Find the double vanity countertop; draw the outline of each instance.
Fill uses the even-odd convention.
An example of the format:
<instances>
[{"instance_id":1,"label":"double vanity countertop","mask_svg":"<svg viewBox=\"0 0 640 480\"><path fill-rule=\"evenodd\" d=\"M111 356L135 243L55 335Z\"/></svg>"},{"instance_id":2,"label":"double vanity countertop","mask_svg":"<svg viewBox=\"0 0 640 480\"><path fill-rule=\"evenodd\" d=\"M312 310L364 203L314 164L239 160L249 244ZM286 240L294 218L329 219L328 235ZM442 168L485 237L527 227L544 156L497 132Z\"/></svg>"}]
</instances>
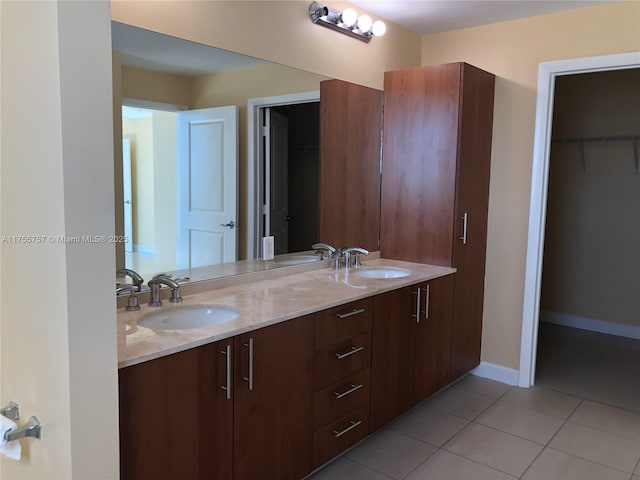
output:
<instances>
[{"instance_id":1,"label":"double vanity countertop","mask_svg":"<svg viewBox=\"0 0 640 480\"><path fill-rule=\"evenodd\" d=\"M358 268L335 270L328 267L328 262L307 271L286 275L190 294L183 294L183 303L173 304L165 300L162 307L151 307L141 302L141 310L131 313L120 307L117 314L118 348L118 367L122 368L206 344L353 301L454 273L454 268L405 262L378 258L364 261L360 269L388 267L408 270L410 275L397 278L365 278L356 274ZM237 309L240 313L238 317L225 323L202 328L174 330L157 330L141 326L137 323L147 314L164 310L200 305L223 305Z\"/></svg>"}]
</instances>

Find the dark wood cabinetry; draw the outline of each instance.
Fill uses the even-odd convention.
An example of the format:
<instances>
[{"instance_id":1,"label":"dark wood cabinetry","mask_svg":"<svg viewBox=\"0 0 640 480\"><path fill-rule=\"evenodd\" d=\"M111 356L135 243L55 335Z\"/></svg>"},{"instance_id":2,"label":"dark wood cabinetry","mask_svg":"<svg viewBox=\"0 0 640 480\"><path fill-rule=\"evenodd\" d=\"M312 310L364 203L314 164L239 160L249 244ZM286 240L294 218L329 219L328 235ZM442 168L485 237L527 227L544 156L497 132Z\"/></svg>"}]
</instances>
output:
<instances>
[{"instance_id":1,"label":"dark wood cabinetry","mask_svg":"<svg viewBox=\"0 0 640 480\"><path fill-rule=\"evenodd\" d=\"M453 63L384 73L384 152L381 197L381 255L385 258L456 267L451 339L451 367L449 379L454 380L479 364L483 306L487 218L493 107L495 76L465 63Z\"/></svg>"},{"instance_id":2,"label":"dark wood cabinetry","mask_svg":"<svg viewBox=\"0 0 640 480\"><path fill-rule=\"evenodd\" d=\"M364 438L369 434L369 420L371 347L373 307L374 301L372 297L318 312L315 319L315 350L313 375L314 393L313 422L314 426L313 441L313 468L317 468L332 458Z\"/></svg>"},{"instance_id":3,"label":"dark wood cabinetry","mask_svg":"<svg viewBox=\"0 0 640 480\"><path fill-rule=\"evenodd\" d=\"M235 382L233 447L234 455L234 480L299 480L311 472L312 400L312 382L311 377L313 353L313 314L240 335L235 338Z\"/></svg>"},{"instance_id":4,"label":"dark wood cabinetry","mask_svg":"<svg viewBox=\"0 0 640 480\"><path fill-rule=\"evenodd\" d=\"M261 329L230 339L195 348L119 370L121 449L121 478L141 480L152 479L249 479L298 480L311 472L312 405L313 314Z\"/></svg>"},{"instance_id":5,"label":"dark wood cabinetry","mask_svg":"<svg viewBox=\"0 0 640 480\"><path fill-rule=\"evenodd\" d=\"M120 454L121 480L173 480L177 478L192 479L231 479L233 461L232 440L233 418L233 403L221 388L227 384L227 356L222 353L232 346L232 341L221 341L164 357L119 370L120 426L121 449Z\"/></svg>"},{"instance_id":6,"label":"dark wood cabinetry","mask_svg":"<svg viewBox=\"0 0 640 480\"><path fill-rule=\"evenodd\" d=\"M429 282L381 294L374 298L374 307L372 355L371 406L371 430L376 431L447 384L449 376L450 344L453 277L443 277Z\"/></svg>"},{"instance_id":7,"label":"dark wood cabinetry","mask_svg":"<svg viewBox=\"0 0 640 480\"><path fill-rule=\"evenodd\" d=\"M380 165L383 91L339 80L322 81L320 88L320 174L319 197L319 240L338 247L358 246L373 251L379 250L380 212Z\"/></svg>"}]
</instances>

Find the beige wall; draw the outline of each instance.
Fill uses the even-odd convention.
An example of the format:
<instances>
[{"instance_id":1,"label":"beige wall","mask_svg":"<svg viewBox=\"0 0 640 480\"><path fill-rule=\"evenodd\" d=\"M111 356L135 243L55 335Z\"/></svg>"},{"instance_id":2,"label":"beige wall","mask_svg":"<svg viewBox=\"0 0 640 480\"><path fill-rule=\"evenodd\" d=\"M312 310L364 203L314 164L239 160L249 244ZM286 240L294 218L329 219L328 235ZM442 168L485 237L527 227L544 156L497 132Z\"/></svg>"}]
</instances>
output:
<instances>
[{"instance_id":1,"label":"beige wall","mask_svg":"<svg viewBox=\"0 0 640 480\"><path fill-rule=\"evenodd\" d=\"M511 368L518 368L519 363L524 281L537 81L538 64L545 61L640 51L640 2L622 2L613 4L426 36L422 41L422 65L461 61L465 61L497 74L496 83L486 280L482 360Z\"/></svg>"},{"instance_id":2,"label":"beige wall","mask_svg":"<svg viewBox=\"0 0 640 480\"><path fill-rule=\"evenodd\" d=\"M584 166L579 143L556 142L552 143L544 257L541 310L612 322L640 326L640 299L637 294L640 257L637 252L640 244L640 217L637 212L640 201L640 176L636 174L634 147L631 141L609 142L583 142ZM640 134L640 68L561 77L556 81L552 138L561 139Z\"/></svg>"},{"instance_id":3,"label":"beige wall","mask_svg":"<svg viewBox=\"0 0 640 480\"><path fill-rule=\"evenodd\" d=\"M172 74L166 74L158 72L153 72L140 69L121 66L121 94L122 98L129 98L156 102L185 107L188 107L190 102L190 79L184 76Z\"/></svg>"},{"instance_id":4,"label":"beige wall","mask_svg":"<svg viewBox=\"0 0 640 480\"><path fill-rule=\"evenodd\" d=\"M326 76L345 80L382 89L383 71L418 66L420 61L420 36L387 22L388 30L383 38L375 38L368 44L313 24L308 15L310 1L184 1L117 1L112 3L112 20L210 45ZM339 1L331 2L332 7L341 10L350 4Z\"/></svg>"}]
</instances>

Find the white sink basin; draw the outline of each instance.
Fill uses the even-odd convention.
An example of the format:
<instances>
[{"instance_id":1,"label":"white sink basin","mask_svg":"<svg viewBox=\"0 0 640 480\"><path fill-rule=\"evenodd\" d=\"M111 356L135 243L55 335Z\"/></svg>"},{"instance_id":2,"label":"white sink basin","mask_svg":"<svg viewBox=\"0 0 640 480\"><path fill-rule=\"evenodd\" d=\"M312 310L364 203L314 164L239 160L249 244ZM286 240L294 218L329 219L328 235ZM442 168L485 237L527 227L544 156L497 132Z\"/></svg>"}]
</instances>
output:
<instances>
[{"instance_id":1,"label":"white sink basin","mask_svg":"<svg viewBox=\"0 0 640 480\"><path fill-rule=\"evenodd\" d=\"M221 305L197 305L193 306L182 306L161 310L147 314L137 322L140 326L156 330L175 330L201 328L225 323L233 320L239 316L240 312L236 309L232 307Z\"/></svg>"},{"instance_id":2,"label":"white sink basin","mask_svg":"<svg viewBox=\"0 0 640 480\"><path fill-rule=\"evenodd\" d=\"M372 267L368 268L363 268L351 270L352 274L358 277L365 278L380 279L384 279L399 278L408 276L412 273L409 271L404 269L392 267Z\"/></svg>"}]
</instances>

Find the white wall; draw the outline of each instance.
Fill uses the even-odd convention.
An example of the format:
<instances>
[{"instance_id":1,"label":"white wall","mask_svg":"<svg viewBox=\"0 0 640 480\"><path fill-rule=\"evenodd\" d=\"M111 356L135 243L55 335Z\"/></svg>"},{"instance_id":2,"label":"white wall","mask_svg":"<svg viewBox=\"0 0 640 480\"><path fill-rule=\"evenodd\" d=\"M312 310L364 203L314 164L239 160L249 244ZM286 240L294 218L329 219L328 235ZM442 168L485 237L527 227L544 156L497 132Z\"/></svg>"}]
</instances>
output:
<instances>
[{"instance_id":1,"label":"white wall","mask_svg":"<svg viewBox=\"0 0 640 480\"><path fill-rule=\"evenodd\" d=\"M0 319L2 404L12 399L22 404L24 416L37 415L44 424L42 440L23 440L23 461L2 460L2 476L7 479L114 479L118 477L117 365L114 289L114 247L108 243L76 244L51 242L49 236L108 234L113 231L113 162L110 41L110 11L108 2L0 2L2 47L1 134L1 235L43 235L44 244L20 242L0 245L2 282Z\"/></svg>"}]
</instances>

